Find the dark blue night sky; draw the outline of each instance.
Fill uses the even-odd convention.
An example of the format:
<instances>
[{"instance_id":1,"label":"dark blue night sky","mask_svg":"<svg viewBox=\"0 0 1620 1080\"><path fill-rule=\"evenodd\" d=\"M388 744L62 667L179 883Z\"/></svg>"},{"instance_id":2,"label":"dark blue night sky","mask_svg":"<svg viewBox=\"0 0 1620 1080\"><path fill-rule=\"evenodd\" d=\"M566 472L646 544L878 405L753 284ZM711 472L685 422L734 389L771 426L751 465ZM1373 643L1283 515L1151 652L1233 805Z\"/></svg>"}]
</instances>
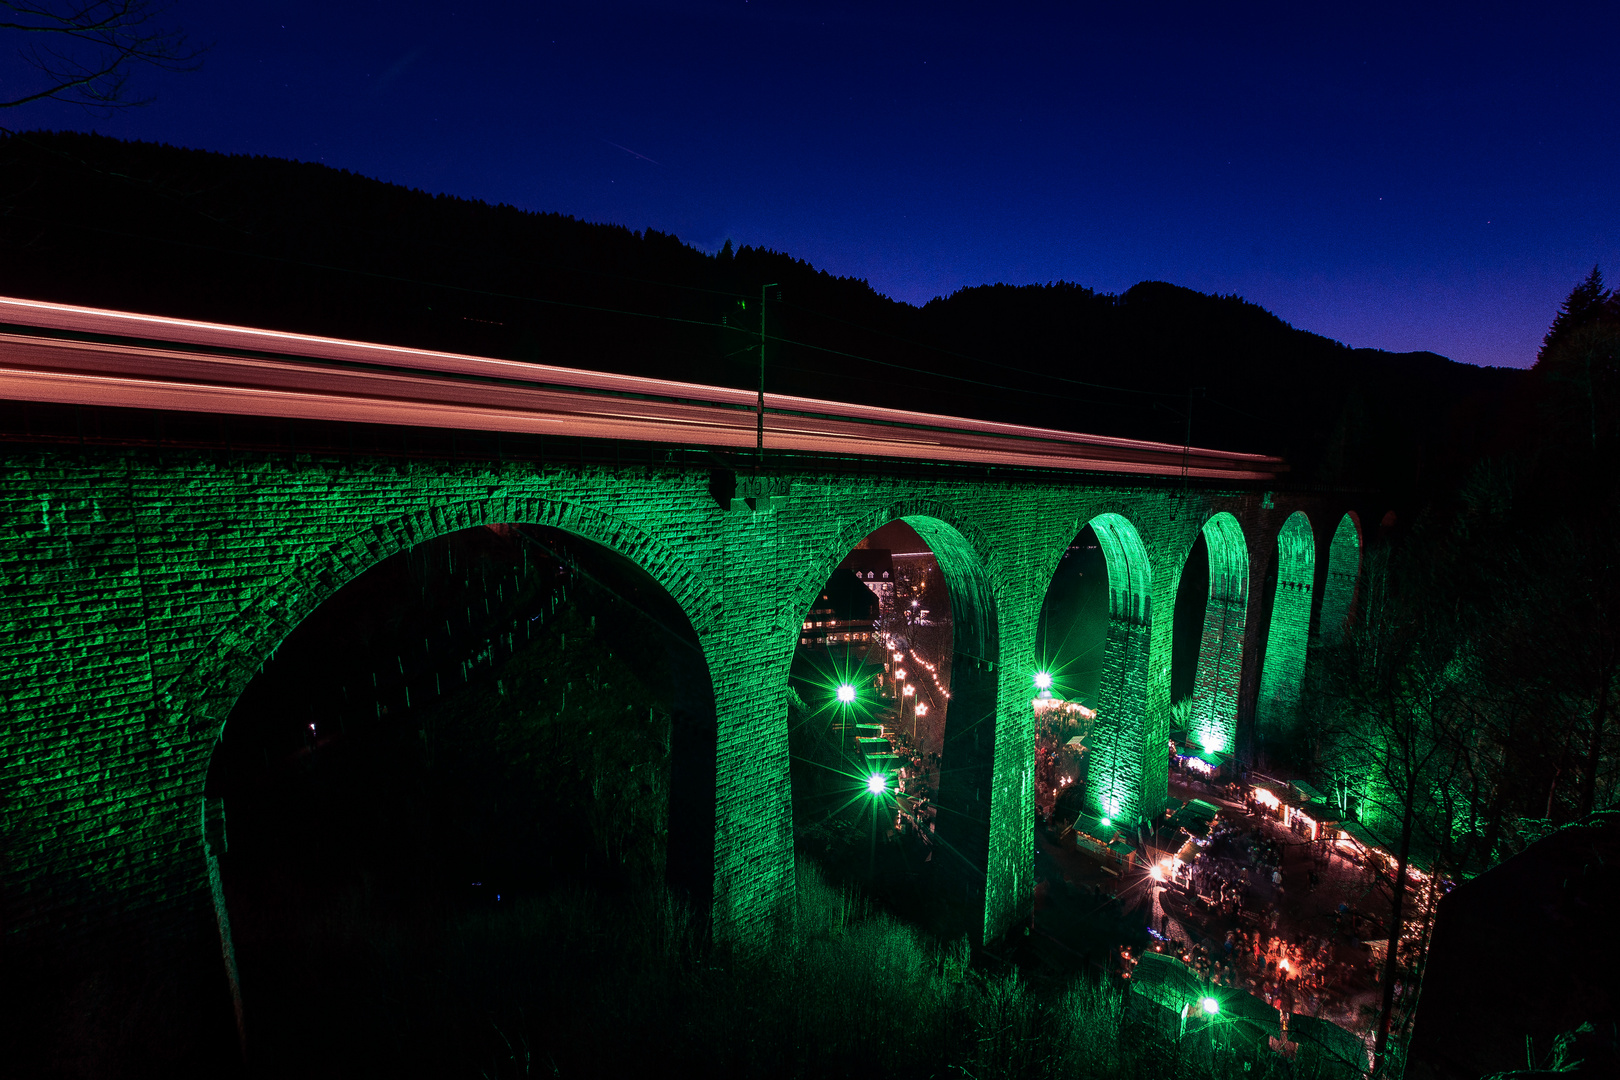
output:
<instances>
[{"instance_id":1,"label":"dark blue night sky","mask_svg":"<svg viewBox=\"0 0 1620 1080\"><path fill-rule=\"evenodd\" d=\"M59 105L8 111L5 126L75 128L194 147L316 160L413 187L672 233L707 251L732 241L776 248L915 304L974 283L1070 281L1112 292L1149 278L1251 299L1296 325L1358 346L1431 351L1476 364L1528 365L1563 295L1597 262L1620 277L1620 100L1615 79L1620 7L1612 3L1374 7L1370 5L940 5L789 3L772 0L642 4L182 3L171 17L211 50L200 73L138 72L136 90L157 95L155 104L104 118Z\"/></svg>"}]
</instances>

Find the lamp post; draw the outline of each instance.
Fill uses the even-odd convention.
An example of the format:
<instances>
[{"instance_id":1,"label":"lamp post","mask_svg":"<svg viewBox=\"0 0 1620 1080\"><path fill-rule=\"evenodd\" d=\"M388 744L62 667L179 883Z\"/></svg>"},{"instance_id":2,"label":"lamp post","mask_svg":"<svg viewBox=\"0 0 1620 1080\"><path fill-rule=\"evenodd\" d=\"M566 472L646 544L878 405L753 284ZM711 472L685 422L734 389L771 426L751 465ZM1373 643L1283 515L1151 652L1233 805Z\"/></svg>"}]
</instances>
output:
<instances>
[{"instance_id":1,"label":"lamp post","mask_svg":"<svg viewBox=\"0 0 1620 1080\"><path fill-rule=\"evenodd\" d=\"M852 710L857 698L856 686L849 682L841 682L835 687L834 696L837 707L838 722L835 726L838 732L840 751L846 753L857 747L856 734L853 722Z\"/></svg>"},{"instance_id":2,"label":"lamp post","mask_svg":"<svg viewBox=\"0 0 1620 1080\"><path fill-rule=\"evenodd\" d=\"M765 310L768 289L779 287L777 282L761 285L759 355L759 368L756 443L756 476L763 467L763 448L765 413L765 373L766 351Z\"/></svg>"},{"instance_id":3,"label":"lamp post","mask_svg":"<svg viewBox=\"0 0 1620 1080\"><path fill-rule=\"evenodd\" d=\"M888 792L888 777L880 772L873 772L868 777L865 784L865 790L873 798L872 817L869 851L869 884L875 876L875 849L878 815L882 804Z\"/></svg>"}]
</instances>

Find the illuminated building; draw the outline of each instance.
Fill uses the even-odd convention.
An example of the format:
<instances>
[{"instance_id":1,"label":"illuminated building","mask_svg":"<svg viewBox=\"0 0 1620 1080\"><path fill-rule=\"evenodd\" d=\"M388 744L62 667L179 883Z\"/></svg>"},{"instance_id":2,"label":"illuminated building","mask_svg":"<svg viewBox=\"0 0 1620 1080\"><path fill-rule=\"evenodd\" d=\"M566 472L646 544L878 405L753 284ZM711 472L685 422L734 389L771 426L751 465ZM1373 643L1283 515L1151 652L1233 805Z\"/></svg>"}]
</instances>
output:
<instances>
[{"instance_id":1,"label":"illuminated building","mask_svg":"<svg viewBox=\"0 0 1620 1080\"><path fill-rule=\"evenodd\" d=\"M865 587L865 582L856 577L855 572L841 567L834 572L801 625L800 647L827 647L839 646L863 649L877 638L875 625L879 617L880 601L876 594Z\"/></svg>"}]
</instances>

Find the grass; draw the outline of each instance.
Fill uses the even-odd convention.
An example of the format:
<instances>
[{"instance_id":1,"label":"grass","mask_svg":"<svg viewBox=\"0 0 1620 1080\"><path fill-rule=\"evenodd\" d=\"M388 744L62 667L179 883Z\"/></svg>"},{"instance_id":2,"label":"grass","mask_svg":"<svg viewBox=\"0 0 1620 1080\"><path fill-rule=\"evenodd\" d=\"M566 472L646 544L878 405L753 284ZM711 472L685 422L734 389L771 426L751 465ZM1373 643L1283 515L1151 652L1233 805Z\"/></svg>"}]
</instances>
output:
<instances>
[{"instance_id":1,"label":"grass","mask_svg":"<svg viewBox=\"0 0 1620 1080\"><path fill-rule=\"evenodd\" d=\"M939 942L879 910L853 890L830 887L812 862L801 860L794 932L770 955L745 959L705 945L702 927L665 891L610 897L575 889L459 912L443 911L430 931L427 911L388 915L351 892L308 918L306 938L244 960L244 986L255 1071L265 1075L420 1075L504 1078L658 1074L719 1076L1044 1078L1129 1080L1281 1076L1290 1066L1267 1052L1251 1059L1197 1048L1143 1022L1116 987L1082 978L1066 984L1033 983L1017 971L973 962L966 940Z\"/></svg>"}]
</instances>

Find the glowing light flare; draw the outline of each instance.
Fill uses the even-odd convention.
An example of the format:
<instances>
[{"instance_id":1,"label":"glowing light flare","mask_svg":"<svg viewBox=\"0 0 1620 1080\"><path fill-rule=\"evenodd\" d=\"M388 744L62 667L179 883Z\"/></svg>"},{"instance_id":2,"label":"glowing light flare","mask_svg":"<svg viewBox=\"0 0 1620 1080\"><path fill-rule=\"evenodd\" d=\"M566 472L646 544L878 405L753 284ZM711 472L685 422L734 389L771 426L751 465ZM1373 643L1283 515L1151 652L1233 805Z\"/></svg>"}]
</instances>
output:
<instances>
[{"instance_id":1,"label":"glowing light flare","mask_svg":"<svg viewBox=\"0 0 1620 1080\"><path fill-rule=\"evenodd\" d=\"M915 692L915 687L912 685L907 685L904 689L904 696L909 697L914 696Z\"/></svg>"},{"instance_id":2,"label":"glowing light flare","mask_svg":"<svg viewBox=\"0 0 1620 1080\"><path fill-rule=\"evenodd\" d=\"M1038 690L1050 690L1053 685L1053 679L1051 674L1047 672L1041 671L1034 674L1034 683Z\"/></svg>"},{"instance_id":3,"label":"glowing light flare","mask_svg":"<svg viewBox=\"0 0 1620 1080\"><path fill-rule=\"evenodd\" d=\"M856 692L854 686L847 683L839 685L836 692L838 701L842 703L847 704L854 702L856 696Z\"/></svg>"},{"instance_id":4,"label":"glowing light flare","mask_svg":"<svg viewBox=\"0 0 1620 1080\"><path fill-rule=\"evenodd\" d=\"M873 773L868 779L866 785L867 790L870 794L877 795L884 794L887 790L887 779L882 773Z\"/></svg>"},{"instance_id":5,"label":"glowing light flare","mask_svg":"<svg viewBox=\"0 0 1620 1080\"><path fill-rule=\"evenodd\" d=\"M1205 996L1201 1002L1201 1006L1205 1014L1213 1016L1219 1012L1219 1003L1215 998Z\"/></svg>"},{"instance_id":6,"label":"glowing light flare","mask_svg":"<svg viewBox=\"0 0 1620 1080\"><path fill-rule=\"evenodd\" d=\"M1202 727L1195 736L1198 743L1207 753L1220 753L1225 751L1227 744L1226 734L1218 728Z\"/></svg>"}]
</instances>

